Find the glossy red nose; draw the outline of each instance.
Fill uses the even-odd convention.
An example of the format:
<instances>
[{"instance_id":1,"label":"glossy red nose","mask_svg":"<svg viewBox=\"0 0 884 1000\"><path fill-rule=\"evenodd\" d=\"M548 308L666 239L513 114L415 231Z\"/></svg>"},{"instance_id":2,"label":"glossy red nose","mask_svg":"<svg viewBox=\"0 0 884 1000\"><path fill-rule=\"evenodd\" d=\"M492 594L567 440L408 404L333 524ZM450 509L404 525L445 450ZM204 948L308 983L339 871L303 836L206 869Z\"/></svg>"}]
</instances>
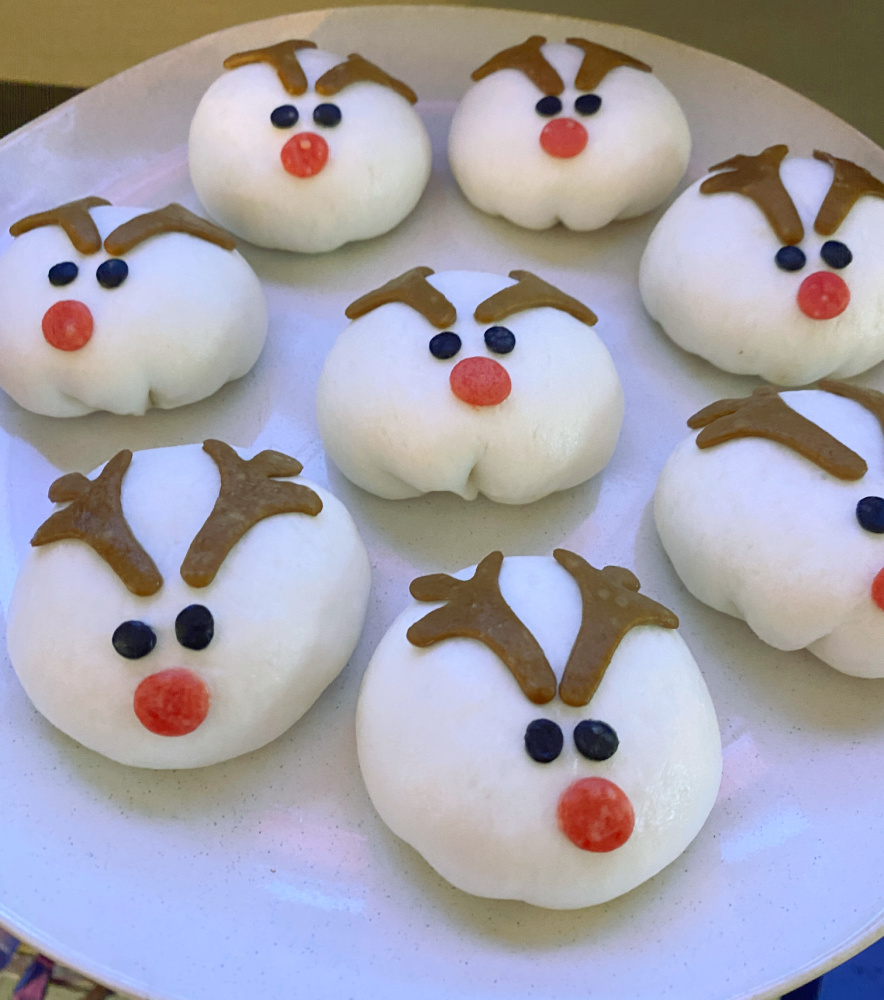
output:
<instances>
[{"instance_id":1,"label":"glossy red nose","mask_svg":"<svg viewBox=\"0 0 884 1000\"><path fill-rule=\"evenodd\" d=\"M285 170L296 177L307 178L317 175L324 167L328 159L329 151L327 143L320 135L307 132L294 134L285 144L280 153L281 162Z\"/></svg>"},{"instance_id":2,"label":"glossy red nose","mask_svg":"<svg viewBox=\"0 0 884 1000\"><path fill-rule=\"evenodd\" d=\"M509 396L512 387L510 377L505 368L493 359L479 356L463 359L454 366L449 376L451 389L459 399L473 406L490 406L499 404Z\"/></svg>"},{"instance_id":3,"label":"glossy red nose","mask_svg":"<svg viewBox=\"0 0 884 1000\"><path fill-rule=\"evenodd\" d=\"M588 139L588 134L583 125L571 118L559 118L549 121L544 127L540 136L540 143L545 152L554 157L561 158L570 158L579 154L586 146Z\"/></svg>"},{"instance_id":4,"label":"glossy red nose","mask_svg":"<svg viewBox=\"0 0 884 1000\"><path fill-rule=\"evenodd\" d=\"M850 291L844 280L834 272L820 271L809 275L802 281L797 294L797 302L802 312L811 319L826 320L838 316L846 309L850 299Z\"/></svg>"},{"instance_id":5,"label":"glossy red nose","mask_svg":"<svg viewBox=\"0 0 884 1000\"><path fill-rule=\"evenodd\" d=\"M194 731L203 723L209 710L210 696L208 688L204 681L194 673L184 668L172 668L148 676L141 681L135 692L133 705L135 713L139 720L150 732L163 736L182 736Z\"/></svg>"},{"instance_id":6,"label":"glossy red nose","mask_svg":"<svg viewBox=\"0 0 884 1000\"><path fill-rule=\"evenodd\" d=\"M620 847L629 839L635 824L634 810L628 797L617 785L606 779L598 777L578 779L565 789L559 800L557 811L558 824L563 833L580 849L601 853L608 852Z\"/></svg>"},{"instance_id":7,"label":"glossy red nose","mask_svg":"<svg viewBox=\"0 0 884 1000\"><path fill-rule=\"evenodd\" d=\"M91 338L94 324L91 312L85 304L76 300L62 300L51 306L44 315L42 321L42 329L44 337L51 346L64 351L76 351L85 346Z\"/></svg>"}]
</instances>

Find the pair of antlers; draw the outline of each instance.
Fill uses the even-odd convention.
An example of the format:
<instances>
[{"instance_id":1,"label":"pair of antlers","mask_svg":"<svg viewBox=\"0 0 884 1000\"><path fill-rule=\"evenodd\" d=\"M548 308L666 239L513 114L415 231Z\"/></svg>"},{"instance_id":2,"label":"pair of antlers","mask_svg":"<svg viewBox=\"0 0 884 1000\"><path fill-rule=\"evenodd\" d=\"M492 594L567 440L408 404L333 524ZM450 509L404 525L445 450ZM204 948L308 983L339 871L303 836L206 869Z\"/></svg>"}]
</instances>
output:
<instances>
[{"instance_id":1,"label":"pair of antlers","mask_svg":"<svg viewBox=\"0 0 884 1000\"><path fill-rule=\"evenodd\" d=\"M300 475L302 463L277 451L266 450L245 461L227 444L210 438L202 446L218 466L221 480L219 495L211 513L191 543L179 573L191 587L200 588L210 585L232 547L260 520L280 513L295 512L315 516L323 509L320 497L308 487L290 482L274 482L276 478ZM69 505L51 515L35 534L30 544L40 546L67 538L86 542L113 570L131 593L147 597L159 591L164 581L152 559L136 539L123 514L121 494L123 477L131 462L133 453L126 449L113 457L94 481L78 473L69 473L52 482L48 499Z\"/></svg>"},{"instance_id":2,"label":"pair of antlers","mask_svg":"<svg viewBox=\"0 0 884 1000\"><path fill-rule=\"evenodd\" d=\"M435 327L442 330L454 323L457 317L455 306L425 279L435 272L430 268L421 266L410 270L356 300L347 307L344 314L350 319L356 319L381 306L396 302L405 304L414 309ZM474 318L480 323L496 323L517 312L547 306L562 310L590 327L598 321L596 315L585 305L529 272L515 269L509 274L518 284L505 288L479 303L474 312Z\"/></svg>"},{"instance_id":3,"label":"pair of antlers","mask_svg":"<svg viewBox=\"0 0 884 1000\"><path fill-rule=\"evenodd\" d=\"M526 697L534 704L546 704L556 696L557 680L537 640L504 600L499 587L499 576L504 557L498 550L483 558L471 580L459 580L446 574L434 574L414 579L409 590L418 601L446 601L445 606L432 611L407 629L407 640L422 649L448 638L465 637L479 640L495 653L508 668ZM672 612L639 592L640 582L630 570L612 565L598 571L579 555L564 549L556 549L553 556L575 580L580 590L583 609L582 621L558 689L562 701L573 706L585 706L596 691L622 638L635 626L650 624L677 629L679 620Z\"/></svg>"},{"instance_id":4,"label":"pair of antlers","mask_svg":"<svg viewBox=\"0 0 884 1000\"><path fill-rule=\"evenodd\" d=\"M700 186L701 193L710 195L725 192L739 193L750 198L760 209L782 243L789 246L799 243L804 235L804 228L796 208L780 177L780 165L788 152L788 146L779 143L754 156L739 154L710 168L714 171L724 171L704 180ZM828 163L834 170L833 180L814 221L814 229L819 235L830 236L837 230L859 198L863 196L884 197L884 184L865 169L851 162L816 149L813 155L818 160Z\"/></svg>"},{"instance_id":5,"label":"pair of antlers","mask_svg":"<svg viewBox=\"0 0 884 1000\"><path fill-rule=\"evenodd\" d=\"M104 241L104 249L113 256L121 256L151 237L165 233L176 232L188 234L215 244L226 250L234 250L236 243L234 237L225 230L203 219L176 203L171 203L164 208L142 214L115 228ZM97 227L90 213L91 209L111 204L101 197L91 196L66 203L46 211L28 216L12 225L9 231L14 238L35 229L53 225L61 226L77 251L85 255L97 253L102 248L102 241Z\"/></svg>"}]
</instances>

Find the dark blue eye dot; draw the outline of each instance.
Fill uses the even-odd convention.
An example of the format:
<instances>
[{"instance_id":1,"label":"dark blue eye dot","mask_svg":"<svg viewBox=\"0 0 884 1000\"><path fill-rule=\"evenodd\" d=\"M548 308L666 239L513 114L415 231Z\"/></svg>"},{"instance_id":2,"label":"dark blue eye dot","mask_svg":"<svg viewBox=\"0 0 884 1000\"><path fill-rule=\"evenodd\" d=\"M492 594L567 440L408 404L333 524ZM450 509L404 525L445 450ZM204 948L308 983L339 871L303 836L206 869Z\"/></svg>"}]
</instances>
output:
<instances>
[{"instance_id":1,"label":"dark blue eye dot","mask_svg":"<svg viewBox=\"0 0 884 1000\"><path fill-rule=\"evenodd\" d=\"M596 720L583 720L575 727L574 738L577 749L583 756L591 760L600 761L610 758L618 749L619 741L615 731L607 723Z\"/></svg>"},{"instance_id":2,"label":"dark blue eye dot","mask_svg":"<svg viewBox=\"0 0 884 1000\"><path fill-rule=\"evenodd\" d=\"M175 623L175 630L177 641L184 647L196 650L204 649L212 641L214 634L214 619L209 609L204 606L195 604L187 607L178 614Z\"/></svg>"},{"instance_id":3,"label":"dark blue eye dot","mask_svg":"<svg viewBox=\"0 0 884 1000\"><path fill-rule=\"evenodd\" d=\"M52 266L48 273L48 280L54 286L64 286L74 281L78 275L78 266L72 261L58 263Z\"/></svg>"},{"instance_id":4,"label":"dark blue eye dot","mask_svg":"<svg viewBox=\"0 0 884 1000\"><path fill-rule=\"evenodd\" d=\"M846 245L838 241L830 240L824 243L820 250L820 254L825 263L833 268L840 269L845 267L851 263L852 259L852 253Z\"/></svg>"},{"instance_id":5,"label":"dark blue eye dot","mask_svg":"<svg viewBox=\"0 0 884 1000\"><path fill-rule=\"evenodd\" d=\"M577 112L582 115L587 116L597 113L601 106L602 100L598 95L594 94L582 95L576 99L574 107Z\"/></svg>"},{"instance_id":6,"label":"dark blue eye dot","mask_svg":"<svg viewBox=\"0 0 884 1000\"><path fill-rule=\"evenodd\" d=\"M787 245L780 248L775 257L775 261L778 267L786 271L796 271L801 269L806 264L806 257L803 251L799 247L791 245Z\"/></svg>"},{"instance_id":7,"label":"dark blue eye dot","mask_svg":"<svg viewBox=\"0 0 884 1000\"><path fill-rule=\"evenodd\" d=\"M547 719L536 719L527 726L524 737L526 751L531 758L540 763L549 763L556 759L562 751L564 742L562 731L556 723Z\"/></svg>"},{"instance_id":8,"label":"dark blue eye dot","mask_svg":"<svg viewBox=\"0 0 884 1000\"><path fill-rule=\"evenodd\" d=\"M104 262L97 268L96 277L100 285L105 288L110 289L116 288L126 280L129 272L128 266L124 260L117 258L113 258Z\"/></svg>"},{"instance_id":9,"label":"dark blue eye dot","mask_svg":"<svg viewBox=\"0 0 884 1000\"><path fill-rule=\"evenodd\" d=\"M873 496L862 498L857 504L856 513L857 519L860 525L864 530L875 533L884 534L884 498Z\"/></svg>"},{"instance_id":10,"label":"dark blue eye dot","mask_svg":"<svg viewBox=\"0 0 884 1000\"><path fill-rule=\"evenodd\" d=\"M432 355L438 359L443 360L449 359L457 354L462 345L461 338L455 333L450 331L446 331L433 336L429 343L429 348Z\"/></svg>"},{"instance_id":11,"label":"dark blue eye dot","mask_svg":"<svg viewBox=\"0 0 884 1000\"><path fill-rule=\"evenodd\" d=\"M332 103L324 103L317 106L313 112L313 119L316 124L326 127L332 127L336 126L340 123L342 116L340 108L336 105Z\"/></svg>"},{"instance_id":12,"label":"dark blue eye dot","mask_svg":"<svg viewBox=\"0 0 884 1000\"><path fill-rule=\"evenodd\" d=\"M150 626L142 621L125 621L115 629L112 638L113 647L118 654L128 659L138 659L150 653L156 645L156 636Z\"/></svg>"},{"instance_id":13,"label":"dark blue eye dot","mask_svg":"<svg viewBox=\"0 0 884 1000\"><path fill-rule=\"evenodd\" d=\"M492 351L499 354L505 354L509 353L514 349L516 341L513 333L507 328L500 326L494 326L489 328L485 331L484 338L486 346Z\"/></svg>"},{"instance_id":14,"label":"dark blue eye dot","mask_svg":"<svg viewBox=\"0 0 884 1000\"><path fill-rule=\"evenodd\" d=\"M283 129L293 127L297 122L299 118L299 114L296 107L292 105L283 105L276 108L271 112L270 119L272 124L277 128Z\"/></svg>"},{"instance_id":15,"label":"dark blue eye dot","mask_svg":"<svg viewBox=\"0 0 884 1000\"><path fill-rule=\"evenodd\" d=\"M542 98L536 103L535 108L536 112L542 116L549 117L556 115L561 111L563 106L561 101L558 97L549 95Z\"/></svg>"}]
</instances>

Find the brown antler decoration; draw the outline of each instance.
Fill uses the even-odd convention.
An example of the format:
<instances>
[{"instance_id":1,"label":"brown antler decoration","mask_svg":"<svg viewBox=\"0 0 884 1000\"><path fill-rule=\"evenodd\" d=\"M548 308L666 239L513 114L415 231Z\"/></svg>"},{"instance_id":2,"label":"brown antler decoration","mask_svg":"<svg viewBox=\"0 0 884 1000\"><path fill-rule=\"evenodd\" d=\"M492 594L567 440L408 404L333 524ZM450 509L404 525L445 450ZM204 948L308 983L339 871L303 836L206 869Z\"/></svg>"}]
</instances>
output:
<instances>
[{"instance_id":1,"label":"brown antler decoration","mask_svg":"<svg viewBox=\"0 0 884 1000\"><path fill-rule=\"evenodd\" d=\"M425 279L434 273L433 269L421 266L410 270L356 300L346 308L345 315L350 319L356 319L383 305L396 302L402 303L414 309L438 329L443 329L456 321L456 311L454 306Z\"/></svg>"},{"instance_id":2,"label":"brown antler decoration","mask_svg":"<svg viewBox=\"0 0 884 1000\"><path fill-rule=\"evenodd\" d=\"M502 597L499 587L499 575L503 560L502 552L496 551L485 557L479 564L473 577L467 581L458 580L446 574L433 574L415 579L410 586L411 596L420 601L447 601L446 605L433 611L412 625L407 632L407 640L421 649L448 638L461 637L477 639L494 652L508 668L528 699L535 704L545 704L556 696L556 678L539 644Z\"/></svg>"},{"instance_id":3,"label":"brown antler decoration","mask_svg":"<svg viewBox=\"0 0 884 1000\"><path fill-rule=\"evenodd\" d=\"M708 195L725 192L737 193L749 197L763 213L782 244L791 245L799 243L804 236L804 228L795 206L780 177L779 168L781 162L788 152L788 146L781 144L769 147L755 157L739 154L710 168L714 171L720 170L727 171L707 178L700 186L700 192Z\"/></svg>"},{"instance_id":4,"label":"brown antler decoration","mask_svg":"<svg viewBox=\"0 0 884 1000\"><path fill-rule=\"evenodd\" d=\"M563 92L564 84L558 73L541 52L541 47L547 40L542 36L532 36L524 42L516 46L502 50L471 74L473 80L478 81L500 70L507 69L514 69L525 74L544 95L557 96Z\"/></svg>"},{"instance_id":5,"label":"brown antler decoration","mask_svg":"<svg viewBox=\"0 0 884 1000\"><path fill-rule=\"evenodd\" d=\"M565 549L558 549L553 552L555 558L575 580L579 587L583 604L583 616L579 631L564 671L559 690L560 698L568 705L579 707L587 704L597 689L618 646L628 631L639 625L656 625L668 628L678 628L678 618L662 605L639 593L639 580L627 569L610 565L599 571L578 555Z\"/></svg>"},{"instance_id":6,"label":"brown antler decoration","mask_svg":"<svg viewBox=\"0 0 884 1000\"><path fill-rule=\"evenodd\" d=\"M835 169L832 183L820 208L814 223L814 229L819 235L830 236L837 230L858 199L863 196L872 196L884 198L884 184L865 169L850 161L838 158L828 153L817 150L813 154L816 159L830 164Z\"/></svg>"},{"instance_id":7,"label":"brown antler decoration","mask_svg":"<svg viewBox=\"0 0 884 1000\"><path fill-rule=\"evenodd\" d=\"M474 316L478 323L495 323L514 313L530 309L546 306L561 310L591 327L597 322L597 317L588 307L531 273L523 270L510 271L509 277L516 279L517 284L501 290L479 304L474 311Z\"/></svg>"},{"instance_id":8,"label":"brown antler decoration","mask_svg":"<svg viewBox=\"0 0 884 1000\"><path fill-rule=\"evenodd\" d=\"M646 72L653 72L649 65L624 53L581 38L567 38L567 43L584 50L584 58L575 80L575 88L582 91L593 91L608 73L619 66L624 66Z\"/></svg>"},{"instance_id":9,"label":"brown antler decoration","mask_svg":"<svg viewBox=\"0 0 884 1000\"><path fill-rule=\"evenodd\" d=\"M884 393L873 389L856 386L840 380L825 379L818 382L818 388L833 394L850 399L858 403L874 415L884 433Z\"/></svg>"},{"instance_id":10,"label":"brown antler decoration","mask_svg":"<svg viewBox=\"0 0 884 1000\"><path fill-rule=\"evenodd\" d=\"M288 93L295 96L305 93L307 89L307 79L295 53L306 48L316 48L316 43L306 40L289 39L267 47L236 53L226 58L223 64L225 69L234 69L245 65L262 62L270 65L276 70L279 80Z\"/></svg>"},{"instance_id":11,"label":"brown antler decoration","mask_svg":"<svg viewBox=\"0 0 884 1000\"><path fill-rule=\"evenodd\" d=\"M13 238L37 228L52 225L60 225L77 251L85 255L96 253L101 249L101 239L98 229L89 212L93 208L111 204L106 200L94 195L58 206L50 210L28 216L12 225L9 230Z\"/></svg>"},{"instance_id":12,"label":"brown antler decoration","mask_svg":"<svg viewBox=\"0 0 884 1000\"><path fill-rule=\"evenodd\" d=\"M347 61L339 64L324 73L317 81L315 87L316 92L324 96L334 96L346 87L357 82L373 82L392 89L412 104L416 103L418 99L414 91L403 82L391 76L379 67L354 52L347 56Z\"/></svg>"},{"instance_id":13,"label":"brown antler decoration","mask_svg":"<svg viewBox=\"0 0 884 1000\"><path fill-rule=\"evenodd\" d=\"M820 427L788 406L779 396L779 390L772 386L764 386L755 390L749 398L721 400L711 404L692 416L688 421L690 428L703 428L696 440L697 447L704 449L741 437L759 437L771 440L785 445L839 479L850 481L861 479L867 470L867 464L861 457Z\"/></svg>"},{"instance_id":14,"label":"brown antler decoration","mask_svg":"<svg viewBox=\"0 0 884 1000\"><path fill-rule=\"evenodd\" d=\"M40 546L64 539L76 539L85 542L110 566L131 593L141 596L150 596L159 590L164 582L155 564L136 539L125 519L122 509L121 496L122 479L131 462L132 452L125 449L113 457L95 480L91 481L80 473L69 473L54 481L49 490L49 499L57 503L69 503L67 507L52 514L40 527L31 540L31 545Z\"/></svg>"},{"instance_id":15,"label":"brown antler decoration","mask_svg":"<svg viewBox=\"0 0 884 1000\"><path fill-rule=\"evenodd\" d=\"M221 480L219 496L208 518L190 545L180 570L181 577L192 587L201 588L211 583L229 552L251 527L267 517L290 512L316 516L322 509L322 501L316 493L306 486L289 482L274 482L273 478L298 476L303 466L295 459L273 450L266 450L249 460L243 460L228 444L211 439L204 442L203 449L212 457L219 469Z\"/></svg>"},{"instance_id":16,"label":"brown antler decoration","mask_svg":"<svg viewBox=\"0 0 884 1000\"><path fill-rule=\"evenodd\" d=\"M140 215L119 226L108 235L104 242L105 250L112 255L119 256L128 252L141 243L154 236L174 232L187 234L207 241L227 250L235 249L236 239L225 230L203 219L176 203L171 203L164 208Z\"/></svg>"}]
</instances>

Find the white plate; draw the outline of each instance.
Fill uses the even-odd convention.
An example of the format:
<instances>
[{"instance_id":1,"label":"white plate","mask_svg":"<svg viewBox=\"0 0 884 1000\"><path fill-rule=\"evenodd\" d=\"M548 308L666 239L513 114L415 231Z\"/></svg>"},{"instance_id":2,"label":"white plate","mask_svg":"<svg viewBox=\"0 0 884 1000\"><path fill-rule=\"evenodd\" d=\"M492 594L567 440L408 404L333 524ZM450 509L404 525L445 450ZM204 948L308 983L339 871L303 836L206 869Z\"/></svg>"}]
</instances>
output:
<instances>
[{"instance_id":1,"label":"white plate","mask_svg":"<svg viewBox=\"0 0 884 1000\"><path fill-rule=\"evenodd\" d=\"M150 208L175 198L198 208L186 174L185 143L191 111L229 53L289 37L309 37L338 54L359 51L417 89L437 155L430 185L415 214L385 237L315 258L245 249L268 289L272 324L267 349L253 373L202 404L134 419L100 415L65 421L39 417L0 401L0 460L5 480L0 539L0 599L7 602L16 566L47 506L45 492L57 469L90 469L122 447L150 447L218 436L245 448L277 447L300 457L310 478L328 482L353 511L372 553L375 588L364 636L347 670L294 729L260 752L198 772L149 772L119 767L63 737L31 709L7 662L0 670L1 921L50 954L117 988L145 997L209 1000L257 995L327 998L563 998L717 1000L772 997L840 961L881 934L884 893L884 686L840 675L806 654L776 654L738 622L700 607L680 586L658 544L648 507L657 473L691 413L714 398L747 393L757 380L724 375L670 345L642 312L635 285L639 254L658 213L591 234L529 232L480 215L461 200L445 165L444 140L451 104L467 86L469 72L491 54L532 34L587 36L648 61L683 103L696 140L690 179L728 155L783 141L803 155L820 146L884 175L884 152L827 112L771 81L721 59L630 29L548 16L480 9L379 7L298 14L231 29L158 57L90 90L0 144L3 228L29 212L90 193ZM609 905L568 913L476 899L451 888L383 827L370 807L356 765L352 720L358 684L370 651L405 599L407 582L419 573L468 565L498 547L511 554L544 553L563 543L596 562L633 566L646 592L673 608L708 680L724 731L725 773L721 796L703 832L683 856L650 882ZM350 300L416 264L497 271L527 267L590 304L624 381L628 416L611 465L590 484L521 509L442 496L395 503L369 497L326 468L313 417L314 388L324 355L343 323L343 309ZM884 388L880 368L859 381Z\"/></svg>"}]
</instances>

